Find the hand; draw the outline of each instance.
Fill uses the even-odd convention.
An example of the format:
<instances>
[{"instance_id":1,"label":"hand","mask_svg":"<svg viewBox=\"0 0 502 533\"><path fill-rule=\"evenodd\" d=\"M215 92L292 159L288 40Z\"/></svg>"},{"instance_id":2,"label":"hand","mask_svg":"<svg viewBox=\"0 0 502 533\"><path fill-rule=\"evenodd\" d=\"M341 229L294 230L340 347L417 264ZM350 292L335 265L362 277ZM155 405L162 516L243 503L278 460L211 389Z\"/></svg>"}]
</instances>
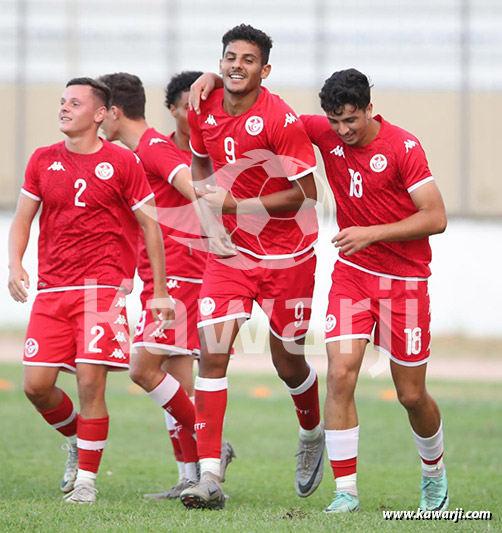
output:
<instances>
[{"instance_id":1,"label":"hand","mask_svg":"<svg viewBox=\"0 0 502 533\"><path fill-rule=\"evenodd\" d=\"M335 247L340 249L340 252L344 253L347 257L366 248L374 242L372 227L371 226L365 227L352 226L341 231L330 241L335 244Z\"/></svg>"},{"instance_id":2,"label":"hand","mask_svg":"<svg viewBox=\"0 0 502 533\"><path fill-rule=\"evenodd\" d=\"M206 100L209 95L217 86L217 84L222 87L221 78L215 74L211 73L205 73L197 79L190 87L189 102L189 108L194 111L195 111L198 116L200 113L200 100ZM218 80L221 82L218 84Z\"/></svg>"},{"instance_id":3,"label":"hand","mask_svg":"<svg viewBox=\"0 0 502 533\"><path fill-rule=\"evenodd\" d=\"M238 255L229 230L219 223L218 226L213 226L209 241L209 248L211 252L221 258L229 257Z\"/></svg>"},{"instance_id":4,"label":"hand","mask_svg":"<svg viewBox=\"0 0 502 533\"><path fill-rule=\"evenodd\" d=\"M22 266L20 266L15 268L11 268L8 282L8 286L11 296L15 301L23 303L27 302L28 294L26 290L30 288L29 276Z\"/></svg>"},{"instance_id":5,"label":"hand","mask_svg":"<svg viewBox=\"0 0 502 533\"><path fill-rule=\"evenodd\" d=\"M167 329L173 321L175 317L175 301L164 289L163 294L159 295L158 292L154 291L153 299L148 301L147 305L151 310L153 318L160 329Z\"/></svg>"},{"instance_id":6,"label":"hand","mask_svg":"<svg viewBox=\"0 0 502 533\"><path fill-rule=\"evenodd\" d=\"M195 191L197 198L203 200L215 214L236 214L237 202L233 196L225 189L218 186L206 185L207 193L195 187Z\"/></svg>"}]
</instances>

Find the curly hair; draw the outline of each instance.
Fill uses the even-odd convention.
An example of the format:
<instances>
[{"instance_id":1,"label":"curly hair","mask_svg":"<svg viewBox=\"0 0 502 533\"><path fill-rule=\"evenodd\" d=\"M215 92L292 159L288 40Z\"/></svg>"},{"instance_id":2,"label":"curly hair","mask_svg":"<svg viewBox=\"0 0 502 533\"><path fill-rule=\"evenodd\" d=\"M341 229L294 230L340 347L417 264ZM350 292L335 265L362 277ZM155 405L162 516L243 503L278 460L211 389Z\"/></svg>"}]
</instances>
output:
<instances>
[{"instance_id":1,"label":"curly hair","mask_svg":"<svg viewBox=\"0 0 502 533\"><path fill-rule=\"evenodd\" d=\"M127 73L121 72L119 73L107 74L100 77L99 80L110 88L111 96L111 104L121 108L124 114L127 118L134 119L145 118L145 106L146 100L145 91L142 82L138 76Z\"/></svg>"},{"instance_id":2,"label":"curly hair","mask_svg":"<svg viewBox=\"0 0 502 533\"><path fill-rule=\"evenodd\" d=\"M264 32L249 25L241 24L229 30L222 36L223 50L223 56L229 43L240 40L255 44L260 49L261 57L261 64L264 65L268 63L270 51L273 44L272 39L266 34Z\"/></svg>"},{"instance_id":3,"label":"curly hair","mask_svg":"<svg viewBox=\"0 0 502 533\"><path fill-rule=\"evenodd\" d=\"M371 86L367 76L352 68L335 72L325 82L319 94L321 106L324 111L339 114L345 105L351 105L358 109L365 110L370 102L371 94Z\"/></svg>"},{"instance_id":4,"label":"curly hair","mask_svg":"<svg viewBox=\"0 0 502 533\"><path fill-rule=\"evenodd\" d=\"M189 91L191 86L204 72L199 71L184 71L173 76L169 82L165 90L165 104L168 109L171 105L176 106L176 104L183 92Z\"/></svg>"},{"instance_id":5,"label":"curly hair","mask_svg":"<svg viewBox=\"0 0 502 533\"><path fill-rule=\"evenodd\" d=\"M107 85L102 82L98 78L98 80L88 77L80 77L71 79L67 82L66 87L77 85L85 85L91 87L92 93L108 110L110 106L111 96L110 90Z\"/></svg>"}]
</instances>

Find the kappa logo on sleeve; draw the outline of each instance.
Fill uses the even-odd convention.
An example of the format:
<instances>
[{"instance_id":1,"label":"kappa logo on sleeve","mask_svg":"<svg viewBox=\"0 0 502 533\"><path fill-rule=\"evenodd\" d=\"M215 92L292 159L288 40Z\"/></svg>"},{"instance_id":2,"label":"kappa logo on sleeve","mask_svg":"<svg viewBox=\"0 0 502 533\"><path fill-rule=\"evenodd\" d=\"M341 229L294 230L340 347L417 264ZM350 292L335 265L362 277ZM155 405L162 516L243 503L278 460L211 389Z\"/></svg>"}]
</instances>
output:
<instances>
[{"instance_id":1,"label":"kappa logo on sleeve","mask_svg":"<svg viewBox=\"0 0 502 533\"><path fill-rule=\"evenodd\" d=\"M163 139L159 138L152 138L149 143L149 146L151 146L155 144L162 143L167 143L167 141Z\"/></svg>"},{"instance_id":2,"label":"kappa logo on sleeve","mask_svg":"<svg viewBox=\"0 0 502 533\"><path fill-rule=\"evenodd\" d=\"M405 141L404 140L404 144L406 149L406 153L407 153L416 146L417 146L417 142L409 139Z\"/></svg>"}]
</instances>

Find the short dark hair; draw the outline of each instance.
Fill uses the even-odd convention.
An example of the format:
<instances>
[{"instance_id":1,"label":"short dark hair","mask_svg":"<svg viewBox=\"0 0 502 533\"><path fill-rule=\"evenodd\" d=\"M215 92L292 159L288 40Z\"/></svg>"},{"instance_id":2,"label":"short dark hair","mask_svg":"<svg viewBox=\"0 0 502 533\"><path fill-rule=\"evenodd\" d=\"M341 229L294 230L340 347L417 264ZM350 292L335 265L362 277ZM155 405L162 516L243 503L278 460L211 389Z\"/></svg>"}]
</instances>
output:
<instances>
[{"instance_id":1,"label":"short dark hair","mask_svg":"<svg viewBox=\"0 0 502 533\"><path fill-rule=\"evenodd\" d=\"M367 76L352 68L335 72L325 82L319 94L321 106L324 111L339 114L345 105L351 105L358 109L365 110L370 102L371 96L371 86Z\"/></svg>"},{"instance_id":2,"label":"short dark hair","mask_svg":"<svg viewBox=\"0 0 502 533\"><path fill-rule=\"evenodd\" d=\"M79 78L74 78L67 82L66 87L77 85L83 85L90 86L93 94L102 104L104 106L109 110L110 104L111 94L109 88L105 84L98 80L88 77L77 77Z\"/></svg>"},{"instance_id":3,"label":"short dark hair","mask_svg":"<svg viewBox=\"0 0 502 533\"><path fill-rule=\"evenodd\" d=\"M189 91L191 86L204 72L199 71L184 71L173 76L166 87L165 94L165 104L168 109L171 105L176 106L176 104L183 92Z\"/></svg>"},{"instance_id":4,"label":"short dark hair","mask_svg":"<svg viewBox=\"0 0 502 533\"><path fill-rule=\"evenodd\" d=\"M145 109L146 99L144 87L141 79L137 76L129 73L119 72L120 73L107 74L99 77L99 80L108 86L111 92L111 105L121 108L125 116L130 119L136 119L145 118Z\"/></svg>"},{"instance_id":5,"label":"short dark hair","mask_svg":"<svg viewBox=\"0 0 502 533\"><path fill-rule=\"evenodd\" d=\"M261 64L264 65L268 63L270 51L273 44L272 39L266 34L264 32L249 25L241 24L229 30L222 36L223 50L223 56L229 43L240 40L254 44L259 47L261 55Z\"/></svg>"}]
</instances>

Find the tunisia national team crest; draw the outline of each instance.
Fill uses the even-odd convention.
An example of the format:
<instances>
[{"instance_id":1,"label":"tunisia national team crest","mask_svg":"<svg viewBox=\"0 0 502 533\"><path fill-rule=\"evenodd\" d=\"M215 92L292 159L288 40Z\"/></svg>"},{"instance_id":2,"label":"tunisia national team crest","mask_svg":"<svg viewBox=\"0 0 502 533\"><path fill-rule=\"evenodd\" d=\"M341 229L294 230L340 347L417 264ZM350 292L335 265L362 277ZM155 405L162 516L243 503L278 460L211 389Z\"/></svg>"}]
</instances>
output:
<instances>
[{"instance_id":1,"label":"tunisia national team crest","mask_svg":"<svg viewBox=\"0 0 502 533\"><path fill-rule=\"evenodd\" d=\"M39 350L39 346L38 342L34 339L32 338L28 338L25 343L25 347L24 352L26 357L29 358L33 357L37 354Z\"/></svg>"},{"instance_id":2,"label":"tunisia national team crest","mask_svg":"<svg viewBox=\"0 0 502 533\"><path fill-rule=\"evenodd\" d=\"M330 332L336 327L337 322L336 317L332 314L330 314L326 316L325 328L325 332L329 333Z\"/></svg>"},{"instance_id":3,"label":"tunisia national team crest","mask_svg":"<svg viewBox=\"0 0 502 533\"><path fill-rule=\"evenodd\" d=\"M258 116L253 116L248 118L245 124L245 128L248 134L255 136L261 133L263 129L264 123L262 118Z\"/></svg>"},{"instance_id":4,"label":"tunisia national team crest","mask_svg":"<svg viewBox=\"0 0 502 533\"><path fill-rule=\"evenodd\" d=\"M215 302L212 298L208 297L204 297L200 303L200 311L201 315L206 316L212 314L216 307Z\"/></svg>"},{"instance_id":5,"label":"tunisia national team crest","mask_svg":"<svg viewBox=\"0 0 502 533\"><path fill-rule=\"evenodd\" d=\"M375 154L370 161L370 167L374 172L378 173L384 171L387 167L387 159L384 155L380 154Z\"/></svg>"},{"instance_id":6,"label":"tunisia national team crest","mask_svg":"<svg viewBox=\"0 0 502 533\"><path fill-rule=\"evenodd\" d=\"M114 169L112 165L110 163L106 162L102 162L97 165L95 169L95 174L98 178L102 180L106 180L110 179L113 175L114 173Z\"/></svg>"}]
</instances>

